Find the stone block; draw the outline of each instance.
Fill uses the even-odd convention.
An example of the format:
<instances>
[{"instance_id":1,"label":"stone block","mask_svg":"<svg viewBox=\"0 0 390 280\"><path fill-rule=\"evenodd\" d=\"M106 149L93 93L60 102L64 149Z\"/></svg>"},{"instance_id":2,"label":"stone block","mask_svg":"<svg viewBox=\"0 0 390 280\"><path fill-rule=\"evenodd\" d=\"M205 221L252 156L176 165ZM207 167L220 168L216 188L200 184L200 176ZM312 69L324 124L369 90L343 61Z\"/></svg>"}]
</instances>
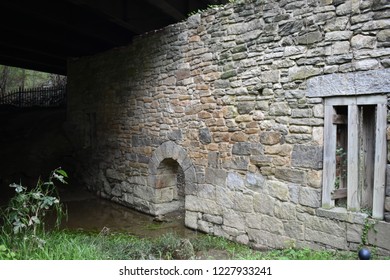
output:
<instances>
[{"instance_id":1,"label":"stone block","mask_svg":"<svg viewBox=\"0 0 390 280\"><path fill-rule=\"evenodd\" d=\"M163 203L172 201L174 197L174 191L172 187L169 188L157 189L156 188L155 195L155 200L153 200L157 203Z\"/></svg>"},{"instance_id":2,"label":"stone block","mask_svg":"<svg viewBox=\"0 0 390 280\"><path fill-rule=\"evenodd\" d=\"M143 199L136 197L134 197L134 208L142 212L156 215L158 214L154 211L151 211L151 203Z\"/></svg>"},{"instance_id":3,"label":"stone block","mask_svg":"<svg viewBox=\"0 0 390 280\"><path fill-rule=\"evenodd\" d=\"M362 49L366 48L373 49L375 46L376 42L376 38L371 36L367 36L359 34L354 36L353 36L351 40L351 44L352 48L357 49Z\"/></svg>"},{"instance_id":4,"label":"stone block","mask_svg":"<svg viewBox=\"0 0 390 280\"><path fill-rule=\"evenodd\" d=\"M294 241L291 238L277 234L273 234L265 230L249 229L247 231L249 239L250 240L256 243L256 245L264 245L269 248L279 249L283 249L289 247L289 244Z\"/></svg>"},{"instance_id":5,"label":"stone block","mask_svg":"<svg viewBox=\"0 0 390 280\"><path fill-rule=\"evenodd\" d=\"M320 207L321 203L320 195L320 191L316 189L308 188L301 188L299 196L299 203L302 205L311 207L316 208Z\"/></svg>"},{"instance_id":6,"label":"stone block","mask_svg":"<svg viewBox=\"0 0 390 280\"><path fill-rule=\"evenodd\" d=\"M275 171L275 177L282 180L287 182L294 183L302 184L306 182L306 174L304 171L296 169L282 167L280 168L276 168Z\"/></svg>"},{"instance_id":7,"label":"stone block","mask_svg":"<svg viewBox=\"0 0 390 280\"><path fill-rule=\"evenodd\" d=\"M339 42L335 41L334 44L327 49L327 55L336 55L345 54L349 52L350 52L350 43L347 41L343 41Z\"/></svg>"},{"instance_id":8,"label":"stone block","mask_svg":"<svg viewBox=\"0 0 390 280\"><path fill-rule=\"evenodd\" d=\"M239 170L246 171L248 168L249 161L248 157L244 156L233 156L230 160L226 160L223 164L223 168L229 170Z\"/></svg>"},{"instance_id":9,"label":"stone block","mask_svg":"<svg viewBox=\"0 0 390 280\"><path fill-rule=\"evenodd\" d=\"M303 223L296 221L285 221L284 223L283 221L285 235L291 238L300 240L304 240L304 227Z\"/></svg>"},{"instance_id":10,"label":"stone block","mask_svg":"<svg viewBox=\"0 0 390 280\"><path fill-rule=\"evenodd\" d=\"M282 201L288 201L289 199L289 192L288 188L286 184L278 181L274 181L270 180L268 181L267 182L267 187L269 194L269 195Z\"/></svg>"},{"instance_id":11,"label":"stone block","mask_svg":"<svg viewBox=\"0 0 390 280\"><path fill-rule=\"evenodd\" d=\"M121 181L121 186L122 192L131 193L133 192L133 185L125 181L123 181L122 183Z\"/></svg>"},{"instance_id":12,"label":"stone block","mask_svg":"<svg viewBox=\"0 0 390 280\"><path fill-rule=\"evenodd\" d=\"M219 154L220 156L219 152L209 152L208 155L208 167L214 168L218 168L219 166Z\"/></svg>"},{"instance_id":13,"label":"stone block","mask_svg":"<svg viewBox=\"0 0 390 280\"><path fill-rule=\"evenodd\" d=\"M208 128L202 128L200 129L199 130L199 139L202 144L208 144L212 142L212 138L210 132Z\"/></svg>"},{"instance_id":14,"label":"stone block","mask_svg":"<svg viewBox=\"0 0 390 280\"><path fill-rule=\"evenodd\" d=\"M266 179L260 174L248 172L245 176L245 186L253 190L258 191L262 190L264 189L264 185L266 181Z\"/></svg>"},{"instance_id":15,"label":"stone block","mask_svg":"<svg viewBox=\"0 0 390 280\"><path fill-rule=\"evenodd\" d=\"M280 71L278 70L274 70L270 71L265 71L261 73L261 81L264 83L275 83L279 82L280 76Z\"/></svg>"},{"instance_id":16,"label":"stone block","mask_svg":"<svg viewBox=\"0 0 390 280\"><path fill-rule=\"evenodd\" d=\"M197 228L198 217L198 213L197 212L187 211L189 210L185 211L185 223L186 227L196 230Z\"/></svg>"},{"instance_id":17,"label":"stone block","mask_svg":"<svg viewBox=\"0 0 390 280\"><path fill-rule=\"evenodd\" d=\"M185 209L191 211L195 212L199 212L207 214L220 215L222 214L222 207L219 205L213 200L195 197L197 196L187 195L185 201Z\"/></svg>"},{"instance_id":18,"label":"stone block","mask_svg":"<svg viewBox=\"0 0 390 280\"><path fill-rule=\"evenodd\" d=\"M254 229L261 229L262 227L262 220L263 214L256 213L252 213L252 214L245 215L245 222L247 227Z\"/></svg>"},{"instance_id":19,"label":"stone block","mask_svg":"<svg viewBox=\"0 0 390 280\"><path fill-rule=\"evenodd\" d=\"M253 211L253 196L244 194L240 192L235 192L233 196L232 197L233 207L231 208L239 212L248 213L252 213Z\"/></svg>"},{"instance_id":20,"label":"stone block","mask_svg":"<svg viewBox=\"0 0 390 280\"><path fill-rule=\"evenodd\" d=\"M247 245L249 242L249 238L247 234L243 234L238 236L237 236L235 240L237 240L235 241L241 244Z\"/></svg>"},{"instance_id":21,"label":"stone block","mask_svg":"<svg viewBox=\"0 0 390 280\"><path fill-rule=\"evenodd\" d=\"M197 196L201 198L215 199L216 197L216 187L210 184L201 184L197 185Z\"/></svg>"},{"instance_id":22,"label":"stone block","mask_svg":"<svg viewBox=\"0 0 390 280\"><path fill-rule=\"evenodd\" d=\"M274 215L274 212L275 198L272 197L268 195L261 193L255 193L253 197L253 203L254 211L258 213L265 214L272 216Z\"/></svg>"},{"instance_id":23,"label":"stone block","mask_svg":"<svg viewBox=\"0 0 390 280\"><path fill-rule=\"evenodd\" d=\"M270 105L269 114L269 115L274 116L284 116L289 115L291 114L291 110L287 102L275 102Z\"/></svg>"},{"instance_id":24,"label":"stone block","mask_svg":"<svg viewBox=\"0 0 390 280\"><path fill-rule=\"evenodd\" d=\"M258 156L251 156L250 158L250 162L255 165L259 167L270 166L273 161L273 158L268 156L260 155Z\"/></svg>"},{"instance_id":25,"label":"stone block","mask_svg":"<svg viewBox=\"0 0 390 280\"><path fill-rule=\"evenodd\" d=\"M153 214L154 215L164 215L176 211L182 207L182 202L178 201L170 201L172 202L160 203L151 205L151 211Z\"/></svg>"},{"instance_id":26,"label":"stone block","mask_svg":"<svg viewBox=\"0 0 390 280\"><path fill-rule=\"evenodd\" d=\"M202 217L205 221L215 224L221 225L223 222L223 218L220 216L205 214Z\"/></svg>"},{"instance_id":27,"label":"stone block","mask_svg":"<svg viewBox=\"0 0 390 280\"><path fill-rule=\"evenodd\" d=\"M231 190L243 190L245 186L244 180L243 179L240 174L233 172L229 172L227 178L226 182L226 186Z\"/></svg>"},{"instance_id":28,"label":"stone block","mask_svg":"<svg viewBox=\"0 0 390 280\"><path fill-rule=\"evenodd\" d=\"M293 204L288 202L284 202L276 201L274 207L274 216L282 220L296 220L296 206Z\"/></svg>"},{"instance_id":29,"label":"stone block","mask_svg":"<svg viewBox=\"0 0 390 280\"><path fill-rule=\"evenodd\" d=\"M112 196L121 197L122 195L122 188L120 184L115 184L114 188L112 189L111 194Z\"/></svg>"},{"instance_id":30,"label":"stone block","mask_svg":"<svg viewBox=\"0 0 390 280\"><path fill-rule=\"evenodd\" d=\"M387 93L390 86L390 79L386 78L390 75L390 69L382 69L378 70L374 70L351 73L339 74L333 74L311 78L307 82L308 91L307 94L308 97L324 97L342 95L340 96L363 94L368 92L371 93Z\"/></svg>"},{"instance_id":31,"label":"stone block","mask_svg":"<svg viewBox=\"0 0 390 280\"><path fill-rule=\"evenodd\" d=\"M226 186L227 172L223 170L219 169L210 168L206 168L205 179L206 183L214 185L217 187L222 187Z\"/></svg>"},{"instance_id":32,"label":"stone block","mask_svg":"<svg viewBox=\"0 0 390 280\"><path fill-rule=\"evenodd\" d=\"M265 230L266 231L280 235L284 235L284 229L283 222L277 218L265 215L263 215L261 222L261 229Z\"/></svg>"},{"instance_id":33,"label":"stone block","mask_svg":"<svg viewBox=\"0 0 390 280\"><path fill-rule=\"evenodd\" d=\"M294 145L291 158L291 163L293 167L299 167L315 169L322 169L323 163L323 151L321 146L298 145Z\"/></svg>"},{"instance_id":34,"label":"stone block","mask_svg":"<svg viewBox=\"0 0 390 280\"><path fill-rule=\"evenodd\" d=\"M346 225L347 227L347 241L349 242L360 243L362 242L363 226L361 225L347 223Z\"/></svg>"},{"instance_id":35,"label":"stone block","mask_svg":"<svg viewBox=\"0 0 390 280\"><path fill-rule=\"evenodd\" d=\"M324 28L325 31L327 32L332 31L336 31L345 30L346 27L349 22L350 18L347 16L341 16L343 17L338 17L333 20L327 22L327 23Z\"/></svg>"},{"instance_id":36,"label":"stone block","mask_svg":"<svg viewBox=\"0 0 390 280\"><path fill-rule=\"evenodd\" d=\"M134 188L134 196L136 196L138 198L145 199L143 200L150 201L154 201L155 197L155 189L151 187L138 185L135 185Z\"/></svg>"},{"instance_id":37,"label":"stone block","mask_svg":"<svg viewBox=\"0 0 390 280\"><path fill-rule=\"evenodd\" d=\"M244 231L245 229L245 219L243 215L241 215L235 211L228 209L227 209L223 211L223 225L233 228L234 228L239 231Z\"/></svg>"},{"instance_id":38,"label":"stone block","mask_svg":"<svg viewBox=\"0 0 390 280\"><path fill-rule=\"evenodd\" d=\"M310 45L316 43L317 43L323 40L323 34L319 31L312 31L314 32L309 32L305 34L298 36L297 40L298 44L303 45Z\"/></svg>"},{"instance_id":39,"label":"stone block","mask_svg":"<svg viewBox=\"0 0 390 280\"><path fill-rule=\"evenodd\" d=\"M375 59L367 59L363 60L358 60L353 62L353 65L356 70L366 71L367 70L372 70L378 68L379 64L379 61Z\"/></svg>"},{"instance_id":40,"label":"stone block","mask_svg":"<svg viewBox=\"0 0 390 280\"><path fill-rule=\"evenodd\" d=\"M378 42L388 42L386 43L390 42L390 30L388 29L384 30L382 30L377 33L377 38Z\"/></svg>"},{"instance_id":41,"label":"stone block","mask_svg":"<svg viewBox=\"0 0 390 280\"><path fill-rule=\"evenodd\" d=\"M222 207L228 208L232 208L233 206L233 198L234 192L227 189L228 188L222 188L220 187L216 189L216 203Z\"/></svg>"},{"instance_id":42,"label":"stone block","mask_svg":"<svg viewBox=\"0 0 390 280\"><path fill-rule=\"evenodd\" d=\"M299 194L301 186L300 185L290 184L288 186L289 191L290 201L296 204L300 203L299 202Z\"/></svg>"},{"instance_id":43,"label":"stone block","mask_svg":"<svg viewBox=\"0 0 390 280\"><path fill-rule=\"evenodd\" d=\"M265 152L266 154L283 156L288 157L291 155L291 152L293 148L292 145L286 144L279 144L281 145L266 146L265 148Z\"/></svg>"},{"instance_id":44,"label":"stone block","mask_svg":"<svg viewBox=\"0 0 390 280\"><path fill-rule=\"evenodd\" d=\"M321 243L338 249L345 250L347 249L347 245L346 238L345 236L340 236L319 231L313 230L309 228L306 228L305 233L305 239L308 241L312 241Z\"/></svg>"},{"instance_id":45,"label":"stone block","mask_svg":"<svg viewBox=\"0 0 390 280\"><path fill-rule=\"evenodd\" d=\"M255 108L256 103L254 102L238 102L237 107L238 113L241 114L248 114L252 112Z\"/></svg>"},{"instance_id":46,"label":"stone block","mask_svg":"<svg viewBox=\"0 0 390 280\"><path fill-rule=\"evenodd\" d=\"M200 220L198 222L198 226L197 230L198 230L205 233L212 233L212 224L206 221Z\"/></svg>"},{"instance_id":47,"label":"stone block","mask_svg":"<svg viewBox=\"0 0 390 280\"><path fill-rule=\"evenodd\" d=\"M321 170L309 170L307 173L307 182L310 187L317 188L321 188L322 184L322 179L323 171Z\"/></svg>"},{"instance_id":48,"label":"stone block","mask_svg":"<svg viewBox=\"0 0 390 280\"><path fill-rule=\"evenodd\" d=\"M126 180L126 176L118 171L113 169L107 169L106 172L106 177L112 179L120 181L124 181Z\"/></svg>"},{"instance_id":49,"label":"stone block","mask_svg":"<svg viewBox=\"0 0 390 280\"><path fill-rule=\"evenodd\" d=\"M312 134L313 141L317 144L321 146L323 146L324 142L324 131L323 127L313 127Z\"/></svg>"},{"instance_id":50,"label":"stone block","mask_svg":"<svg viewBox=\"0 0 390 280\"><path fill-rule=\"evenodd\" d=\"M182 134L180 129L175 129L177 130L170 131L167 135L169 140L173 141L177 141L182 139Z\"/></svg>"},{"instance_id":51,"label":"stone block","mask_svg":"<svg viewBox=\"0 0 390 280\"><path fill-rule=\"evenodd\" d=\"M296 55L300 55L306 51L307 49L306 47L302 46L286 46L284 50L284 56L286 57Z\"/></svg>"},{"instance_id":52,"label":"stone block","mask_svg":"<svg viewBox=\"0 0 390 280\"><path fill-rule=\"evenodd\" d=\"M232 148L232 154L239 155L250 155L251 153L251 148L252 144L248 142L237 142L239 143L235 143Z\"/></svg>"},{"instance_id":53,"label":"stone block","mask_svg":"<svg viewBox=\"0 0 390 280\"><path fill-rule=\"evenodd\" d=\"M382 10L390 8L390 3L386 0L374 0L373 2L372 9L375 11Z\"/></svg>"},{"instance_id":54,"label":"stone block","mask_svg":"<svg viewBox=\"0 0 390 280\"><path fill-rule=\"evenodd\" d=\"M293 20L295 21L290 21L280 25L279 30L279 34L282 36L292 35L293 34L301 31L304 25L303 21L301 20Z\"/></svg>"},{"instance_id":55,"label":"stone block","mask_svg":"<svg viewBox=\"0 0 390 280\"><path fill-rule=\"evenodd\" d=\"M311 118L313 115L313 111L310 109L293 109L292 112L291 117L296 118Z\"/></svg>"},{"instance_id":56,"label":"stone block","mask_svg":"<svg viewBox=\"0 0 390 280\"><path fill-rule=\"evenodd\" d=\"M238 132L234 132L231 136L230 140L234 142L246 142L248 139L248 135L243 132L239 131Z\"/></svg>"},{"instance_id":57,"label":"stone block","mask_svg":"<svg viewBox=\"0 0 390 280\"><path fill-rule=\"evenodd\" d=\"M348 0L346 1L340 5L337 6L336 13L338 16L347 15L352 13L356 13L359 11L360 1L350 0Z\"/></svg>"},{"instance_id":58,"label":"stone block","mask_svg":"<svg viewBox=\"0 0 390 280\"><path fill-rule=\"evenodd\" d=\"M299 67L295 66L297 67L291 67L289 70L289 80L291 81L300 80L304 80L310 77L315 76L316 76L322 73L322 70L323 69L312 66L303 66Z\"/></svg>"},{"instance_id":59,"label":"stone block","mask_svg":"<svg viewBox=\"0 0 390 280\"><path fill-rule=\"evenodd\" d=\"M280 132L272 131L262 132L260 135L260 142L265 145L274 145L280 143L282 137Z\"/></svg>"},{"instance_id":60,"label":"stone block","mask_svg":"<svg viewBox=\"0 0 390 280\"><path fill-rule=\"evenodd\" d=\"M382 221L379 221L374 225L374 229L370 230L368 234L368 240L370 244L383 248L387 250L390 250L390 233L389 235L390 229L390 223Z\"/></svg>"}]
</instances>

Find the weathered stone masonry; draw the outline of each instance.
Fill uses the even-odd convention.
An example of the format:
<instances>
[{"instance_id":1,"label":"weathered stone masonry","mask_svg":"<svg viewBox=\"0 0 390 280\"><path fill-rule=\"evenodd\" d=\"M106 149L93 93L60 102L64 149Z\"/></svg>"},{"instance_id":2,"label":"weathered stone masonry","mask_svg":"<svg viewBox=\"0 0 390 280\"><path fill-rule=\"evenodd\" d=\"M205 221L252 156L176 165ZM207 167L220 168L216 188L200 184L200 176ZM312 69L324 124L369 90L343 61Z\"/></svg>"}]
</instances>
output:
<instances>
[{"instance_id":1,"label":"weathered stone masonry","mask_svg":"<svg viewBox=\"0 0 390 280\"><path fill-rule=\"evenodd\" d=\"M322 209L323 146L328 139L324 132L324 101L328 96L383 95L390 93L390 3L382 0L350 1L328 0L284 1L253 1L244 5L232 4L192 16L185 21L136 39L130 46L93 56L69 61L68 130L74 142L85 181L89 189L106 198L153 215L164 214L184 206L186 226L254 246L278 248L294 245L300 247L354 249L361 243L367 215L340 207ZM385 255L390 252L390 208L390 187L386 186L385 219L377 221L375 227L368 235L368 242Z\"/></svg>"}]
</instances>

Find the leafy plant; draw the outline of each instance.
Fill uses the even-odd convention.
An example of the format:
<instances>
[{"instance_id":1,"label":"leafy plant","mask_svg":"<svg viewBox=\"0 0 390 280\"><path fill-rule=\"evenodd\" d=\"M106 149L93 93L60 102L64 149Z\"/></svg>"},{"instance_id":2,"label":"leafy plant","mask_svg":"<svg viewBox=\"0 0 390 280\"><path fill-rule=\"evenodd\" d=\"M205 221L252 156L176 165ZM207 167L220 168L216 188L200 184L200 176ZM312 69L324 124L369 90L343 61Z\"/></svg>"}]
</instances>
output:
<instances>
[{"instance_id":1,"label":"leafy plant","mask_svg":"<svg viewBox=\"0 0 390 280\"><path fill-rule=\"evenodd\" d=\"M361 238L361 242L360 247L365 246L367 246L369 242L368 239L368 235L370 231L370 230L374 230L375 233L376 231L375 229L376 221L367 217L365 220L363 227L362 235Z\"/></svg>"},{"instance_id":2,"label":"leafy plant","mask_svg":"<svg viewBox=\"0 0 390 280\"><path fill-rule=\"evenodd\" d=\"M37 232L44 229L44 218L48 212L54 210L57 217L55 226L58 227L65 213L64 212L59 200L57 190L54 184L54 179L66 184L65 180L68 176L66 172L60 168L58 168L51 172L48 181L44 182L39 179L35 187L30 190L20 184L12 184L9 186L15 189L16 194L10 201L8 206L4 211L3 215L4 219L3 231L10 233L11 230L14 235L23 235L32 234L36 236Z\"/></svg>"},{"instance_id":3,"label":"leafy plant","mask_svg":"<svg viewBox=\"0 0 390 280\"><path fill-rule=\"evenodd\" d=\"M8 248L5 245L1 244L0 247L0 259L5 260L15 260L17 255Z\"/></svg>"}]
</instances>

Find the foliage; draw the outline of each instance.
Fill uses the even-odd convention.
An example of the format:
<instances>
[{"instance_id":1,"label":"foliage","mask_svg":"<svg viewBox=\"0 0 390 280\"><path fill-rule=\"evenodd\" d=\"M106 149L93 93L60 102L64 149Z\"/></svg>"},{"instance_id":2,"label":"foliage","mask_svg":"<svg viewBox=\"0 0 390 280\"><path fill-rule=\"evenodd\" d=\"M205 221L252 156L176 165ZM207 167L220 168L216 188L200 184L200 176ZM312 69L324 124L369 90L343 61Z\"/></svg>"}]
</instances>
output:
<instances>
[{"instance_id":1,"label":"foliage","mask_svg":"<svg viewBox=\"0 0 390 280\"><path fill-rule=\"evenodd\" d=\"M14 188L16 193L14 197L10 200L8 205L2 212L3 222L1 228L1 237L0 244L5 244L0 248L1 254L1 258L12 258L15 253L8 250L24 251L36 247L43 248L46 242L44 239L45 234L44 219L48 212L53 211L56 216L56 221L55 226L58 227L65 213L59 200L57 191L53 181L56 180L66 184L65 180L68 176L67 173L59 167L50 173L48 181L44 182L39 179L35 187L30 189L20 184L11 183L10 187Z\"/></svg>"},{"instance_id":2,"label":"foliage","mask_svg":"<svg viewBox=\"0 0 390 280\"><path fill-rule=\"evenodd\" d=\"M16 256L17 255L8 248L5 245L1 244L0 247L0 259L5 260L14 260Z\"/></svg>"},{"instance_id":3,"label":"foliage","mask_svg":"<svg viewBox=\"0 0 390 280\"><path fill-rule=\"evenodd\" d=\"M13 234L26 234L31 231L35 236L38 230L44 230L44 226L43 219L48 211L52 209L56 210L57 218L56 225L58 226L64 213L62 210L53 180L54 179L66 184L67 173L63 170L59 168L52 171L52 172L47 182L43 182L39 179L35 187L30 190L20 184L11 183L10 187L15 188L16 195L11 199L8 206L5 210L3 215L5 219L3 226L5 230L12 228Z\"/></svg>"},{"instance_id":4,"label":"foliage","mask_svg":"<svg viewBox=\"0 0 390 280\"><path fill-rule=\"evenodd\" d=\"M42 72L35 71L1 65L0 66L0 94L5 94L10 91L16 90L21 87L24 88L31 88L45 86L51 86L64 85L66 82L66 77L64 76Z\"/></svg>"},{"instance_id":5,"label":"foliage","mask_svg":"<svg viewBox=\"0 0 390 280\"><path fill-rule=\"evenodd\" d=\"M125 260L175 259L175 253L178 249L183 239L173 233L163 235L156 239L141 238L123 233L113 233L105 234L77 231L61 231L55 230L46 233L42 236L46 241L45 246L40 248L36 246L20 246L11 257L5 257L0 248L0 258L6 259L65 260ZM290 248L282 250L271 250L264 252L254 251L247 246L238 244L222 238L203 234L197 234L196 236L189 239L193 246L197 260L201 251L212 257L213 252L220 251L228 254L224 254L228 259L249 260L357 260L357 252L351 252L320 250ZM0 236L0 244L5 244L3 236ZM10 251L5 249L9 253L13 253Z\"/></svg>"},{"instance_id":6,"label":"foliage","mask_svg":"<svg viewBox=\"0 0 390 280\"><path fill-rule=\"evenodd\" d=\"M374 230L375 233L375 228L376 221L367 217L365 220L363 227L361 239L361 242L360 247L367 246L369 242L368 241L368 235L371 230Z\"/></svg>"}]
</instances>

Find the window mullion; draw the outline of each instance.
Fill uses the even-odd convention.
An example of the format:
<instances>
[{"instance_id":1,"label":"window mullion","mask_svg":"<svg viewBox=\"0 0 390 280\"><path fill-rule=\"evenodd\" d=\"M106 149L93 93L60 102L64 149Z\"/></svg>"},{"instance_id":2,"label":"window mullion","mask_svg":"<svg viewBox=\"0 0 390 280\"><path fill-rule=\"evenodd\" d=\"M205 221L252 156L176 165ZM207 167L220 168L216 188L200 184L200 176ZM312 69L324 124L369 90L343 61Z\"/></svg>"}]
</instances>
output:
<instances>
[{"instance_id":1,"label":"window mullion","mask_svg":"<svg viewBox=\"0 0 390 280\"><path fill-rule=\"evenodd\" d=\"M375 151L374 176L374 180L373 203L373 218L383 219L384 215L384 208L385 188L386 166L386 159L387 155L386 150L386 138L387 116L387 104L377 104L376 125Z\"/></svg>"},{"instance_id":2,"label":"window mullion","mask_svg":"<svg viewBox=\"0 0 390 280\"><path fill-rule=\"evenodd\" d=\"M336 176L336 145L337 131L337 127L332 121L335 110L333 106L325 104L325 114L324 135L327 140L324 145L324 157L323 161L324 163L323 186L322 207L327 208L331 208L335 206L335 201L331 198L331 194L334 189Z\"/></svg>"},{"instance_id":3,"label":"window mullion","mask_svg":"<svg viewBox=\"0 0 390 280\"><path fill-rule=\"evenodd\" d=\"M355 104L350 104L348 107L348 142L347 161L348 165L347 170L347 206L349 210L356 211L360 211L360 204L358 190L358 180L359 176L358 173L359 153L358 155L359 147L359 138L358 140L359 133L358 129L359 125L358 110L358 106Z\"/></svg>"}]
</instances>

